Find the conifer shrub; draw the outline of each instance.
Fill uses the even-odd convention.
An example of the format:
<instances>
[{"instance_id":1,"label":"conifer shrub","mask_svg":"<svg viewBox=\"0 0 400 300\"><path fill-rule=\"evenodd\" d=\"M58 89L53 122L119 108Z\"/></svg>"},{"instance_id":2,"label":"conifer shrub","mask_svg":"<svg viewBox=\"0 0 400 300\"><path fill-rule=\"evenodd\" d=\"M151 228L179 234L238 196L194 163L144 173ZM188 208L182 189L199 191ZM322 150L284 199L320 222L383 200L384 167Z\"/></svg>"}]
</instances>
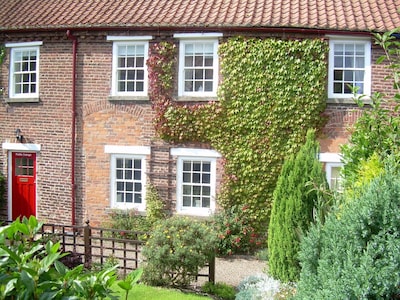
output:
<instances>
[{"instance_id":1,"label":"conifer shrub","mask_svg":"<svg viewBox=\"0 0 400 300\"><path fill-rule=\"evenodd\" d=\"M142 252L146 259L142 280L149 285L162 286L187 286L195 279L200 269L206 265L214 255L217 244L216 235L212 228L204 222L197 221L191 218L175 216L165 220L162 220L155 225L151 234Z\"/></svg>"},{"instance_id":2,"label":"conifer shrub","mask_svg":"<svg viewBox=\"0 0 400 300\"><path fill-rule=\"evenodd\" d=\"M400 205L400 180L397 172L386 170L383 174L374 179L357 198L346 201L346 205L340 209L340 213L330 214L324 224L318 223L312 226L308 234L303 238L299 255L300 261L302 267L296 299L393 299L399 296L400 288L400 249L399 245L400 229L399 209Z\"/></svg>"},{"instance_id":3,"label":"conifer shrub","mask_svg":"<svg viewBox=\"0 0 400 300\"><path fill-rule=\"evenodd\" d=\"M268 234L268 242L269 272L275 278L283 282L290 282L297 281L299 277L300 269L298 257L298 252L300 248L300 237L303 232L307 232L309 226L313 219L313 211L318 201L318 197L321 197L319 190L313 187L320 187L327 188L327 184L325 175L321 165L317 158L319 147L315 139L315 131L308 131L306 141L297 154L289 156L284 163L273 196L273 204Z\"/></svg>"}]
</instances>

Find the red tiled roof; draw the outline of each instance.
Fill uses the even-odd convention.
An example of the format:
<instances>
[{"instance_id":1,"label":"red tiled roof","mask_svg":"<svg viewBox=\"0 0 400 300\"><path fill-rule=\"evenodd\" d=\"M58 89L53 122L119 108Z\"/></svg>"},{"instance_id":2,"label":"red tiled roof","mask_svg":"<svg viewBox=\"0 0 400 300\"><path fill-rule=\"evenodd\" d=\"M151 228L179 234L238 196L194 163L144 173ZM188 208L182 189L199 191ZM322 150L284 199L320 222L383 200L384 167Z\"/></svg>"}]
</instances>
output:
<instances>
[{"instance_id":1,"label":"red tiled roof","mask_svg":"<svg viewBox=\"0 0 400 300\"><path fill-rule=\"evenodd\" d=\"M73 29L80 28L143 27L211 27L215 28L238 27L250 28L255 27L279 27L363 31L386 31L400 26L400 0L2 0L0 8L0 31L27 29L33 30L67 28Z\"/></svg>"}]
</instances>

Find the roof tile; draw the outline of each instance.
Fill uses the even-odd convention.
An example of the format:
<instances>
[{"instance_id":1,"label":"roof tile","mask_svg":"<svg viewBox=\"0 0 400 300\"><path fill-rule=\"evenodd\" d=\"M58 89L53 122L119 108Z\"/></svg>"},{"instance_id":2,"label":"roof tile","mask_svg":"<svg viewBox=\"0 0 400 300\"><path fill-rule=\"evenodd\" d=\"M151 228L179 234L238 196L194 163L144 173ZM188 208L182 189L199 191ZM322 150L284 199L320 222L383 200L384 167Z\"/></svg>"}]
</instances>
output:
<instances>
[{"instance_id":1,"label":"roof tile","mask_svg":"<svg viewBox=\"0 0 400 300\"><path fill-rule=\"evenodd\" d=\"M121 0L117 1L109 0L2 0L2 8L0 12L0 31L30 29L41 29L107 27L141 27L145 26L190 27L208 26L219 27L284 27L315 28L335 30L371 31L385 31L400 26L400 17L397 10L400 6L400 0L248 0Z\"/></svg>"}]
</instances>

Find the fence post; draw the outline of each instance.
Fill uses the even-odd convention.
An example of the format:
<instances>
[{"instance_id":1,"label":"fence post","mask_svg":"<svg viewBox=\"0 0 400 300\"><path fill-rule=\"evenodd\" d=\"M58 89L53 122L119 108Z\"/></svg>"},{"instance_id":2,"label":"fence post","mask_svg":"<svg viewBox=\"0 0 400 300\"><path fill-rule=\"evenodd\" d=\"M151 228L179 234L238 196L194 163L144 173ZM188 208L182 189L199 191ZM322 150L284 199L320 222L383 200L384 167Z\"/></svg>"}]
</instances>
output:
<instances>
[{"instance_id":1,"label":"fence post","mask_svg":"<svg viewBox=\"0 0 400 300\"><path fill-rule=\"evenodd\" d=\"M215 256L214 254L210 260L209 265L209 282L211 282L215 284Z\"/></svg>"},{"instance_id":2,"label":"fence post","mask_svg":"<svg viewBox=\"0 0 400 300\"><path fill-rule=\"evenodd\" d=\"M89 220L87 220L86 223L87 226L84 229L84 256L85 256L84 260L84 264L86 268L90 268L91 266L92 256L91 249L92 251L91 242L91 228L89 224Z\"/></svg>"}]
</instances>

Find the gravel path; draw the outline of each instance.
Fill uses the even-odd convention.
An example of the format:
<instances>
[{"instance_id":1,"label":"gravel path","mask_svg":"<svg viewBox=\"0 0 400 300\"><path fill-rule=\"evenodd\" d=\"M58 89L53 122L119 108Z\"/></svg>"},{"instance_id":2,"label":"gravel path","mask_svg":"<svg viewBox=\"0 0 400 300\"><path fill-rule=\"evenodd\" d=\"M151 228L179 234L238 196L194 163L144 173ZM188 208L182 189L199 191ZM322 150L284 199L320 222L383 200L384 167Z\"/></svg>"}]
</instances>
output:
<instances>
[{"instance_id":1,"label":"gravel path","mask_svg":"<svg viewBox=\"0 0 400 300\"><path fill-rule=\"evenodd\" d=\"M258 259L253 256L239 255L235 255L230 257L224 258L216 258L216 268L215 281L225 283L236 287L242 280L248 276L263 273L266 267L266 262ZM200 279L196 284L198 286L203 284L205 282Z\"/></svg>"}]
</instances>

